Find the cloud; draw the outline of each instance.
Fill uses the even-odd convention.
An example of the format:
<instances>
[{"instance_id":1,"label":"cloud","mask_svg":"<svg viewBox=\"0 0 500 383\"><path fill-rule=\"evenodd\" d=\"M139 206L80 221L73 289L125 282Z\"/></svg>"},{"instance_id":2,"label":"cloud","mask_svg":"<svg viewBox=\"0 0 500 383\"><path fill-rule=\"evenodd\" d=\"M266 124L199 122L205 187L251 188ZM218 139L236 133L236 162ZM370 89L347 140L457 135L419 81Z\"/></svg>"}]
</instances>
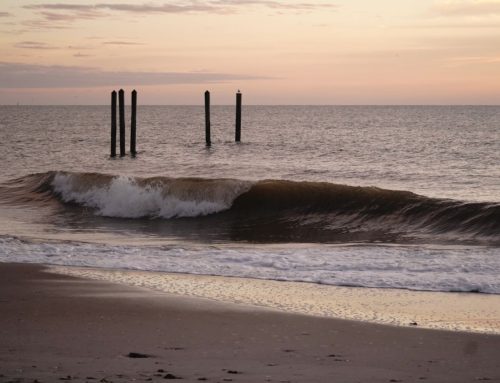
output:
<instances>
[{"instance_id":1,"label":"cloud","mask_svg":"<svg viewBox=\"0 0 500 383\"><path fill-rule=\"evenodd\" d=\"M429 8L425 14L425 18L415 23L400 25L399 28L406 29L455 29L459 30L468 29L473 30L500 29L500 0L441 0L435 2L435 4Z\"/></svg>"},{"instance_id":2,"label":"cloud","mask_svg":"<svg viewBox=\"0 0 500 383\"><path fill-rule=\"evenodd\" d=\"M13 16L8 12L0 12L0 17L8 17Z\"/></svg>"},{"instance_id":3,"label":"cloud","mask_svg":"<svg viewBox=\"0 0 500 383\"><path fill-rule=\"evenodd\" d=\"M464 65L471 64L495 64L500 63L500 55L496 56L475 56L455 57L447 59L449 62L454 63L458 65L460 64Z\"/></svg>"},{"instance_id":4,"label":"cloud","mask_svg":"<svg viewBox=\"0 0 500 383\"><path fill-rule=\"evenodd\" d=\"M106 45L146 45L143 43L139 42L121 41L106 41L101 44Z\"/></svg>"},{"instance_id":5,"label":"cloud","mask_svg":"<svg viewBox=\"0 0 500 383\"><path fill-rule=\"evenodd\" d=\"M190 0L181 5L180 3L166 2L162 4L143 3L141 4L119 3L72 4L70 3L48 3L27 5L23 7L27 9L37 10L44 20L57 21L73 21L77 19L91 19L106 16L105 11L114 11L131 13L154 14L205 13L231 13L236 12L238 8L252 6L257 6L275 9L285 10L308 11L316 9L333 9L337 7L335 4L329 3L276 1L270 0Z\"/></svg>"},{"instance_id":6,"label":"cloud","mask_svg":"<svg viewBox=\"0 0 500 383\"><path fill-rule=\"evenodd\" d=\"M57 49L59 48L42 42L30 41L22 41L20 42L19 42L14 45L16 48L27 49L45 50L52 49Z\"/></svg>"},{"instance_id":7,"label":"cloud","mask_svg":"<svg viewBox=\"0 0 500 383\"><path fill-rule=\"evenodd\" d=\"M103 86L113 86L120 87L130 85L157 85L180 84L199 84L222 83L234 81L254 80L265 78L255 76L224 73L176 72L142 72L104 71L96 68L72 66L53 66L0 62L0 88L83 88Z\"/></svg>"},{"instance_id":8,"label":"cloud","mask_svg":"<svg viewBox=\"0 0 500 383\"><path fill-rule=\"evenodd\" d=\"M61 11L72 11L78 13L86 13L98 12L100 10L109 10L140 13L174 13L197 12L203 12L216 10L214 6L191 1L187 5L183 5L165 3L161 5L147 4L108 3L97 3L93 5L85 4L69 4L65 3L43 4L27 5L23 7L27 9Z\"/></svg>"},{"instance_id":9,"label":"cloud","mask_svg":"<svg viewBox=\"0 0 500 383\"><path fill-rule=\"evenodd\" d=\"M310 3L304 2L300 3L296 3L284 1L258 0L218 0L211 3L221 6L233 6L250 5L254 5L263 6L275 9L303 10L312 10L320 8L335 8L338 6L336 4L328 3Z\"/></svg>"},{"instance_id":10,"label":"cloud","mask_svg":"<svg viewBox=\"0 0 500 383\"><path fill-rule=\"evenodd\" d=\"M55 22L66 21L72 21L84 19L91 20L100 17L104 17L105 15L98 11L91 10L89 11L79 11L75 13L71 14L64 14L55 12L45 11L38 13L43 16L44 20Z\"/></svg>"},{"instance_id":11,"label":"cloud","mask_svg":"<svg viewBox=\"0 0 500 383\"><path fill-rule=\"evenodd\" d=\"M496 0L456 0L452 1L446 1L435 5L432 10L436 13L445 16L477 16L500 15L500 1Z\"/></svg>"},{"instance_id":12,"label":"cloud","mask_svg":"<svg viewBox=\"0 0 500 383\"><path fill-rule=\"evenodd\" d=\"M14 47L24 49L47 50L59 49L78 50L85 50L92 49L92 47L83 45L69 45L64 47L52 45L48 44L44 42L34 41L22 41L15 44L14 43Z\"/></svg>"},{"instance_id":13,"label":"cloud","mask_svg":"<svg viewBox=\"0 0 500 383\"><path fill-rule=\"evenodd\" d=\"M336 9L337 5L327 2L296 2L272 0L189 0L182 2L174 2L170 0L161 4L147 3L110 3L104 2L91 4L85 3L48 3L25 5L23 8L35 11L40 18L24 22L25 25L31 28L58 29L67 28L77 20L91 20L109 16L112 12L142 14L146 15L163 14L176 14L205 13L222 14L237 13L240 9L250 7L262 7L275 10L285 11L306 12L318 9Z\"/></svg>"},{"instance_id":14,"label":"cloud","mask_svg":"<svg viewBox=\"0 0 500 383\"><path fill-rule=\"evenodd\" d=\"M24 21L23 25L33 28L60 29L68 28L73 23L80 20L91 20L108 16L106 12L87 6L75 6L59 4L47 4L42 8L33 8L40 10L36 13L42 18ZM69 12L60 13L61 10L71 11Z\"/></svg>"},{"instance_id":15,"label":"cloud","mask_svg":"<svg viewBox=\"0 0 500 383\"><path fill-rule=\"evenodd\" d=\"M131 4L119 3L115 4L111 3L102 3L94 5L97 8L117 11L139 13L148 13L152 14L157 13L176 13L199 12L217 12L217 7L210 4L205 4L197 2L191 2L186 5L171 4L167 3L161 5L145 4Z\"/></svg>"},{"instance_id":16,"label":"cloud","mask_svg":"<svg viewBox=\"0 0 500 383\"><path fill-rule=\"evenodd\" d=\"M483 20L472 20L462 21L458 20L457 22L446 21L440 20L431 20L427 22L416 24L408 24L398 27L404 29L500 29L500 23L493 20L490 22L486 22Z\"/></svg>"}]
</instances>

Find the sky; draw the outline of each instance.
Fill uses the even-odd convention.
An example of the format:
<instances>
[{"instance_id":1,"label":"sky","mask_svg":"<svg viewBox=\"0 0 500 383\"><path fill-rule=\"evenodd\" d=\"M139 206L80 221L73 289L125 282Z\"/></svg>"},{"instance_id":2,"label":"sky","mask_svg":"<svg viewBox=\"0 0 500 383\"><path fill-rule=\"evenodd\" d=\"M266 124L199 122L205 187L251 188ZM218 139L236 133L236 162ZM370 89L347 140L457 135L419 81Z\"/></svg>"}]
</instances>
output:
<instances>
[{"instance_id":1,"label":"sky","mask_svg":"<svg viewBox=\"0 0 500 383\"><path fill-rule=\"evenodd\" d=\"M138 90L140 103L161 105L202 104L204 90L211 90L212 104L232 104L238 89L242 91L244 104L311 105L394 104L500 104L500 0L205 0L55 0L0 0L0 104L108 104L112 89Z\"/></svg>"}]
</instances>

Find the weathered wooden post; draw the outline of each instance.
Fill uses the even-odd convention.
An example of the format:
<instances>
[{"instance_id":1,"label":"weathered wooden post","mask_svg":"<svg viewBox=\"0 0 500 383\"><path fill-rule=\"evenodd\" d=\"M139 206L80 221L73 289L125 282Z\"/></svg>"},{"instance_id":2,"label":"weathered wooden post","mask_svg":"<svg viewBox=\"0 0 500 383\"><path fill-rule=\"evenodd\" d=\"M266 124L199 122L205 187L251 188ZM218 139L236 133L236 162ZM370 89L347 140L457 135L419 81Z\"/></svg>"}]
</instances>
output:
<instances>
[{"instance_id":1,"label":"weathered wooden post","mask_svg":"<svg viewBox=\"0 0 500 383\"><path fill-rule=\"evenodd\" d=\"M123 89L120 89L118 95L119 93L118 99L119 97L119 122L120 128L119 126L120 131L119 135L120 141L120 157L125 156L125 120L124 99L124 93Z\"/></svg>"},{"instance_id":2,"label":"weathered wooden post","mask_svg":"<svg viewBox=\"0 0 500 383\"><path fill-rule=\"evenodd\" d=\"M136 116L137 98L137 94L136 90L133 90L131 96L131 126L130 147L130 152L132 156L136 156Z\"/></svg>"},{"instance_id":3,"label":"weathered wooden post","mask_svg":"<svg viewBox=\"0 0 500 383\"><path fill-rule=\"evenodd\" d=\"M242 95L239 89L236 95L236 114L235 135L235 142L240 142L241 138L241 115L242 99Z\"/></svg>"},{"instance_id":4,"label":"weathered wooden post","mask_svg":"<svg viewBox=\"0 0 500 383\"><path fill-rule=\"evenodd\" d=\"M205 127L206 145L209 146L211 145L211 141L210 122L210 92L207 90L205 93Z\"/></svg>"},{"instance_id":5,"label":"weathered wooden post","mask_svg":"<svg viewBox=\"0 0 500 383\"><path fill-rule=\"evenodd\" d=\"M116 91L112 91L111 94L111 154L110 152L111 157L116 157L116 138L117 128L116 113L117 95Z\"/></svg>"}]
</instances>

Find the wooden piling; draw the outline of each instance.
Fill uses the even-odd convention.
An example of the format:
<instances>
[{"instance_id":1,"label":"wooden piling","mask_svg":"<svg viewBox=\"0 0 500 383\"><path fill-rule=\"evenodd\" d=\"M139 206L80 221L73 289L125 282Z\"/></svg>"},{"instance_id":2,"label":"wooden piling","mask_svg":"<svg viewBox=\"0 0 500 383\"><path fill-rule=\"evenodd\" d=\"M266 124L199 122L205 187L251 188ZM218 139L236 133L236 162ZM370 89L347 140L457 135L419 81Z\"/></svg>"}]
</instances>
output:
<instances>
[{"instance_id":1,"label":"wooden piling","mask_svg":"<svg viewBox=\"0 0 500 383\"><path fill-rule=\"evenodd\" d=\"M210 92L207 90L205 93L205 131L206 145L209 146L211 145L211 141L210 122Z\"/></svg>"},{"instance_id":2,"label":"wooden piling","mask_svg":"<svg viewBox=\"0 0 500 383\"><path fill-rule=\"evenodd\" d=\"M235 142L240 142L241 138L241 115L242 109L241 111L242 105L242 95L240 91L238 91L236 95L236 114L235 135Z\"/></svg>"},{"instance_id":3,"label":"wooden piling","mask_svg":"<svg viewBox=\"0 0 500 383\"><path fill-rule=\"evenodd\" d=\"M123 89L120 89L118 94L119 102L119 127L120 131L119 135L120 141L120 157L125 156L126 153L125 148L125 118L124 97L124 93Z\"/></svg>"},{"instance_id":4,"label":"wooden piling","mask_svg":"<svg viewBox=\"0 0 500 383\"><path fill-rule=\"evenodd\" d=\"M116 142L117 124L116 117L117 117L116 113L117 95L116 91L112 91L111 94L111 145L110 156L112 157L116 157Z\"/></svg>"},{"instance_id":5,"label":"wooden piling","mask_svg":"<svg viewBox=\"0 0 500 383\"><path fill-rule=\"evenodd\" d=\"M136 156L136 118L137 98L137 94L136 90L133 90L131 96L131 127L130 148L130 152L132 156Z\"/></svg>"}]
</instances>

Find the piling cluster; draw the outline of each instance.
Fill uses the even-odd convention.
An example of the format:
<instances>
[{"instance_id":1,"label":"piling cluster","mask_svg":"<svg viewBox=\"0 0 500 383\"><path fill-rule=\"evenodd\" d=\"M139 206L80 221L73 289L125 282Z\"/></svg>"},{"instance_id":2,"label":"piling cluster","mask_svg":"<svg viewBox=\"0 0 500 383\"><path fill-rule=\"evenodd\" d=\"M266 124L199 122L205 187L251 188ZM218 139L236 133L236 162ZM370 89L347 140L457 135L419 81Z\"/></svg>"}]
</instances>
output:
<instances>
[{"instance_id":1,"label":"piling cluster","mask_svg":"<svg viewBox=\"0 0 500 383\"><path fill-rule=\"evenodd\" d=\"M211 146L211 133L210 110L210 92L207 90L204 95L205 105L205 140L207 146ZM242 95L239 89L236 95L236 112L235 135L235 142L241 142L241 127L242 105Z\"/></svg>"},{"instance_id":2,"label":"piling cluster","mask_svg":"<svg viewBox=\"0 0 500 383\"><path fill-rule=\"evenodd\" d=\"M119 127L119 141L120 157L126 156L125 139L125 109L124 90L120 89L118 93ZM111 94L111 149L110 153L111 157L116 157L116 144L117 122L117 92L113 90ZM134 89L131 94L131 113L130 136L130 154L135 157L136 154L136 122L137 100L137 93Z\"/></svg>"},{"instance_id":3,"label":"piling cluster","mask_svg":"<svg viewBox=\"0 0 500 383\"><path fill-rule=\"evenodd\" d=\"M111 157L116 157L117 135L117 97L118 99L118 111L119 133L119 143L120 157L126 156L125 141L125 108L124 89L119 89L118 94L114 89L111 93L111 148L110 153ZM131 91L131 113L130 136L130 154L135 157L137 152L136 152L137 98L137 90ZM210 110L210 92L207 90L204 95L205 107L205 141L207 146L211 146L211 133ZM235 142L241 142L241 127L242 105L242 95L239 89L236 95L236 112L235 135Z\"/></svg>"}]
</instances>

